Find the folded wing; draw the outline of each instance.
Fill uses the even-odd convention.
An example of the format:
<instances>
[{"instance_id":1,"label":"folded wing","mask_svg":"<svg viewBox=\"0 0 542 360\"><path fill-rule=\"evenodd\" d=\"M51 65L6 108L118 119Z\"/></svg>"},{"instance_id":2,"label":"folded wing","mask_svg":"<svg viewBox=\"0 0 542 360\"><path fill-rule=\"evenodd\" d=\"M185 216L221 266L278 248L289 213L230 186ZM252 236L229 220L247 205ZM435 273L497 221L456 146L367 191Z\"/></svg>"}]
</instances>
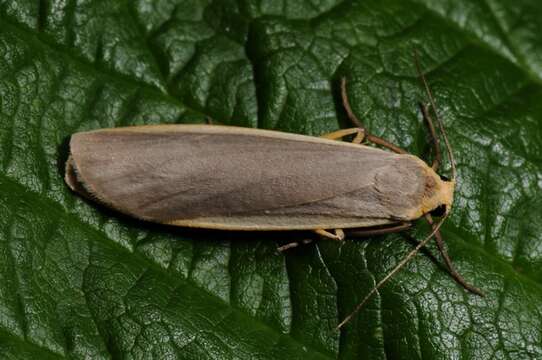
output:
<instances>
[{"instance_id":1,"label":"folded wing","mask_svg":"<svg viewBox=\"0 0 542 360\"><path fill-rule=\"evenodd\" d=\"M403 219L423 194L423 167L418 159L411 156L399 155L368 147L304 136L260 130L229 127L186 125L121 128L79 133L72 136L70 165L66 178L72 188L84 188L86 193L104 203L127 214L149 221L186 226L238 229L296 229L362 227L396 222Z\"/></svg>"}]
</instances>

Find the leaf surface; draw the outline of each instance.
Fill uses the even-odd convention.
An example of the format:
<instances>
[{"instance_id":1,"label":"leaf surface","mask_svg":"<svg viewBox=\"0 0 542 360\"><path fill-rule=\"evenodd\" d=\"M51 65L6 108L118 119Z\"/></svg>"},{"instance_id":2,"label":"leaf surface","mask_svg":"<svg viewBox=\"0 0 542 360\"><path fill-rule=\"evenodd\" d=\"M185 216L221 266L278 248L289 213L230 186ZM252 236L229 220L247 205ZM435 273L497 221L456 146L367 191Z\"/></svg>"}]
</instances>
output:
<instances>
[{"instance_id":1,"label":"leaf surface","mask_svg":"<svg viewBox=\"0 0 542 360\"><path fill-rule=\"evenodd\" d=\"M542 358L542 197L542 42L542 4L537 0L473 0L259 1L208 0L66 1L43 0L34 2L0 1L0 305L0 354L2 358L112 358L369 359ZM446 273L439 260L422 253L376 295L364 310L339 333L334 327L413 246L405 234L336 243L323 241L278 255L275 247L300 238L298 233L274 234L188 231L141 223L82 199L69 191L62 180L69 136L77 131L130 125L203 122L207 116L221 123L317 135L349 126L338 97L339 78L346 77L352 109L371 131L428 160L429 142L417 103L427 100L417 80L411 52L416 47L444 120L458 163L459 178L453 214L442 230L452 258L463 275L487 294L482 298L465 293ZM428 229L420 222L409 235L420 240Z\"/></svg>"}]
</instances>

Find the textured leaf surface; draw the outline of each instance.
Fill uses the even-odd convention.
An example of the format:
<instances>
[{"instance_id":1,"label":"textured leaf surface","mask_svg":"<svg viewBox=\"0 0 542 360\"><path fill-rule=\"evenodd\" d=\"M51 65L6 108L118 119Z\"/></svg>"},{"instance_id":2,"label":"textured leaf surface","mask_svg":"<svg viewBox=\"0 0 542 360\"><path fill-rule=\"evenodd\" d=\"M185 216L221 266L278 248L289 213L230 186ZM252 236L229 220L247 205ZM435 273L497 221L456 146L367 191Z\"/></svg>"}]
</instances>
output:
<instances>
[{"instance_id":1,"label":"textured leaf surface","mask_svg":"<svg viewBox=\"0 0 542 360\"><path fill-rule=\"evenodd\" d=\"M282 1L262 0L12 1L0 1L0 354L1 358L219 358L260 359L283 358L445 359L468 358L526 359L542 357L542 195L542 41L542 4L536 0L436 0ZM347 76L352 107L372 131L420 155L428 154L428 140L416 103L425 98L416 79L411 53L414 46L419 49L423 67L433 88L457 156L459 175L455 211L443 230L451 254L461 272L488 295L482 299L465 293L427 253L417 257L340 333L333 328L413 245L400 235L339 243L322 241L282 255L275 253L276 245L300 238L297 234L249 234L187 231L140 223L80 199L64 186L62 176L69 135L78 131L115 126L158 123L196 123L209 117L224 123L317 135L348 125L337 98L338 78ZM421 224L411 235L420 239L426 229Z\"/></svg>"}]
</instances>

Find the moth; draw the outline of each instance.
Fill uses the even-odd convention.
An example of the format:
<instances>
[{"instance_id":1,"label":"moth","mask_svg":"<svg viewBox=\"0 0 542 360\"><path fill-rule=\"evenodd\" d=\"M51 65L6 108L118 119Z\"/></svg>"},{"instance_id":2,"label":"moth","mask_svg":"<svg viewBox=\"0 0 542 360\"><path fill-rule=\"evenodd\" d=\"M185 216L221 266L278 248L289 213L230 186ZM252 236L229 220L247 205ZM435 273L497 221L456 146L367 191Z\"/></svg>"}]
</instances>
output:
<instances>
[{"instance_id":1,"label":"moth","mask_svg":"<svg viewBox=\"0 0 542 360\"><path fill-rule=\"evenodd\" d=\"M445 141L452 166L452 177L449 181L437 174L441 157L435 128L426 105L421 108L435 142L435 160L432 166L383 139L370 134L352 112L346 93L346 81L342 78L341 89L343 104L347 114L356 127L337 131L319 138L266 130L214 125L172 125L140 126L80 132L71 136L70 155L66 165L65 181L72 190L137 219L175 226L244 231L312 230L322 236L340 241L345 238L344 230L353 236L381 234L405 230L417 219L424 217L433 225L432 233L396 266L367 296L354 312L341 323L339 327L348 321L378 289L434 236L452 276L467 289L477 293L481 292L467 283L454 268L446 252L439 230L452 206L455 182L455 165L448 141L427 84L423 78L440 131ZM438 224L433 222L431 215L439 212L444 214ZM353 137L352 142L336 141L349 136ZM299 244L293 243L279 249L284 250ZM372 147L369 142L387 149Z\"/></svg>"}]
</instances>

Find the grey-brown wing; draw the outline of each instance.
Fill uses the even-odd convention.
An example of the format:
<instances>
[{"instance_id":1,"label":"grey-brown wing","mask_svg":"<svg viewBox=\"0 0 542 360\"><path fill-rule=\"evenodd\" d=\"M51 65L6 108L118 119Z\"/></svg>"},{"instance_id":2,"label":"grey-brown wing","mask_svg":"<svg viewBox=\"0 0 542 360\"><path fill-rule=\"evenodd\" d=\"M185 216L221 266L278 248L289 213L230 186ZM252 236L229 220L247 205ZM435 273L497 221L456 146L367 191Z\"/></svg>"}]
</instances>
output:
<instances>
[{"instance_id":1,"label":"grey-brown wing","mask_svg":"<svg viewBox=\"0 0 542 360\"><path fill-rule=\"evenodd\" d=\"M423 170L415 157L398 155L376 149L301 136L267 131L229 128L225 131L209 126L178 126L156 128L130 128L98 131L75 134L70 142L72 161L79 181L92 196L123 212L146 220L180 225L239 229L302 229L322 227L354 227L388 223L401 220L421 197Z\"/></svg>"}]
</instances>

